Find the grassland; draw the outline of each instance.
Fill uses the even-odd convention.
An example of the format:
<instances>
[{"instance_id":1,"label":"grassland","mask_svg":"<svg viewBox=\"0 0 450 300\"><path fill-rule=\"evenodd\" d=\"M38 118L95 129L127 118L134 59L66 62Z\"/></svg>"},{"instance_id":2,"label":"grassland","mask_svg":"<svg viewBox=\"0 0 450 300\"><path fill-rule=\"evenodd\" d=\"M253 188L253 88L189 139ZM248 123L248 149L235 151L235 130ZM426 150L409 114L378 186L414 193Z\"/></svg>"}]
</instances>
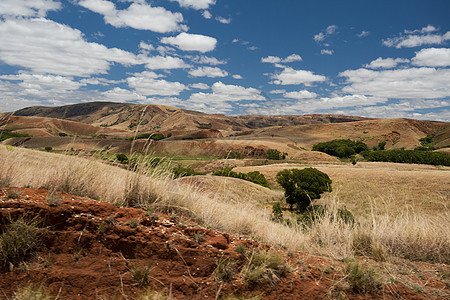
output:
<instances>
[{"instance_id":1,"label":"grassland","mask_svg":"<svg viewBox=\"0 0 450 300\"><path fill-rule=\"evenodd\" d=\"M368 257L399 258L446 263L450 262L450 234L448 227L450 216L446 203L448 199L448 169L437 169L433 167L399 167L388 164L358 164L357 168L346 165L322 165L317 168L329 173L334 182L334 191L320 199L330 207L326 217L316 220L308 230L296 225L288 225L271 221L270 209L260 203L260 194L249 189L233 195L234 201L228 201L226 195L202 188L202 184L194 184L181 180L174 180L164 170L131 172L96 160L11 147L0 146L0 181L3 185L41 187L60 190L77 195L118 204L166 210L175 209L210 227L234 234L242 234L270 244L292 250L301 250L311 254L339 258L353 257L359 250L358 244L363 241L368 245L362 253ZM347 224L337 217L338 208L344 205L352 209L357 220L356 224ZM256 167L251 169L269 173L284 168L295 167L287 164ZM211 184L225 192L237 187L231 180Z\"/></svg>"}]
</instances>

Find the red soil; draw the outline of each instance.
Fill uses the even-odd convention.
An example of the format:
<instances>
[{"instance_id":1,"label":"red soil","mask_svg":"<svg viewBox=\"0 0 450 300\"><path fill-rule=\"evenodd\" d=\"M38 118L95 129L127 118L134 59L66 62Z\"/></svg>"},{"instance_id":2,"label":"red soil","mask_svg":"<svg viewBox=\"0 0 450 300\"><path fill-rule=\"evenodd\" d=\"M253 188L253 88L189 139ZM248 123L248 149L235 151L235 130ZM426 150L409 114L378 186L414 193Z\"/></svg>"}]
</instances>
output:
<instances>
[{"instance_id":1,"label":"red soil","mask_svg":"<svg viewBox=\"0 0 450 300\"><path fill-rule=\"evenodd\" d=\"M59 206L49 206L46 199L48 191L44 189L14 188L2 188L0 192L0 233L9 222L8 215L14 219L23 215L30 217L39 216L43 219L42 230L45 234L42 248L24 267L0 268L0 298L10 299L17 287L30 283L41 285L54 296L58 295L60 299L134 299L147 287L141 287L133 280L132 271L134 266L150 266L150 271L148 287L158 290L165 290L176 298L199 299L219 299L231 294L244 296L261 295L263 299L327 299L330 288L341 281L342 262L309 256L299 252L293 253L280 252L291 265L291 270L275 285L266 284L250 287L239 275L239 271L246 262L246 258L235 251L236 244L244 243L247 248L268 246L204 228L186 219L175 218L164 215L147 215L140 209L118 207L112 204L61 194L62 202ZM372 295L362 295L346 292L347 297L353 299L376 299L380 298L429 299L429 295L416 292L402 284L388 284L379 293ZM230 282L217 282L213 274L219 258L235 260L237 267L236 274ZM11 189L18 190L20 199L9 199L8 194ZM195 234L204 236L204 240L197 243L193 238ZM139 220L139 224L135 229L130 226L130 220Z\"/></svg>"}]
</instances>

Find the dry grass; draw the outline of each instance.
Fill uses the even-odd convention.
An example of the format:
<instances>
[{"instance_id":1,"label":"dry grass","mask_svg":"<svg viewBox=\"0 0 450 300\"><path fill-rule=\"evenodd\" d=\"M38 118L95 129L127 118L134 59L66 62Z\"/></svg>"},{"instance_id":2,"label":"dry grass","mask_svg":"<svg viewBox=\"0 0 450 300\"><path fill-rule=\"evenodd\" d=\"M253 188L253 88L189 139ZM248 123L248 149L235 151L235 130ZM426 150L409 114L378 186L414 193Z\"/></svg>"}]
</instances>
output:
<instances>
[{"instance_id":1,"label":"dry grass","mask_svg":"<svg viewBox=\"0 0 450 300\"><path fill-rule=\"evenodd\" d=\"M280 245L290 250L300 250L317 255L324 255L336 258L342 258L352 256L354 252L354 237L362 231L368 234L375 246L382 248L389 255L419 260L450 262L450 233L447 227L450 219L447 207L431 216L414 210L392 214L388 208L385 213L372 210L371 214L356 215L357 223L353 225L346 224L336 217L340 194L336 193L327 196L323 199L331 208L325 217L316 221L308 231L303 231L301 226L288 226L270 221L270 209L265 209L256 201L250 201L244 194L241 202L227 201L180 182L172 180L170 176L161 173L132 172L97 161L57 154L0 146L0 181L7 180L13 186L29 186L37 188L42 186L113 203L145 207L181 207L190 212L197 220L215 228L232 234L239 233L248 235L258 240L274 245ZM390 201L390 207L394 208L396 199L400 197L396 195Z\"/></svg>"}]
</instances>

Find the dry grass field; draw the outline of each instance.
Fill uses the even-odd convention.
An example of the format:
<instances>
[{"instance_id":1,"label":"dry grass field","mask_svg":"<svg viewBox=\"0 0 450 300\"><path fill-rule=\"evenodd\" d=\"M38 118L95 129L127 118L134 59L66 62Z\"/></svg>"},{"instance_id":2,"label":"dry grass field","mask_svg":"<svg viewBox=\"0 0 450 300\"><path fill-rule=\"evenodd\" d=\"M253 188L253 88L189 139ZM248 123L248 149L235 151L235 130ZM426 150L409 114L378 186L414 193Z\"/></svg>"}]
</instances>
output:
<instances>
[{"instance_id":1,"label":"dry grass field","mask_svg":"<svg viewBox=\"0 0 450 300\"><path fill-rule=\"evenodd\" d=\"M281 189L277 184L275 177L278 172L287 168L297 168L314 167L328 174L333 181L333 191L330 196L337 198L353 212L358 215L368 216L373 212L377 214L386 214L395 215L407 212L422 214L434 214L448 211L450 202L450 168L421 165L386 163L380 162L358 162L355 167L349 163L325 164L279 164L263 166L239 167L233 169L237 172L246 172L257 170L264 174L273 187Z\"/></svg>"}]
</instances>

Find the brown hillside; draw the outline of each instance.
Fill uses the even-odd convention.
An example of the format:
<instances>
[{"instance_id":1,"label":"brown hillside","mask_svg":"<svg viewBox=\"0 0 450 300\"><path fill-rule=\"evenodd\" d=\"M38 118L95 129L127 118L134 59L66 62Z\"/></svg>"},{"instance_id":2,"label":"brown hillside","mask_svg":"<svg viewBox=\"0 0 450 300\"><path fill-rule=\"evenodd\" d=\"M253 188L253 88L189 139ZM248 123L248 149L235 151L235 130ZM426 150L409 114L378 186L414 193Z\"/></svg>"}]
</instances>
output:
<instances>
[{"instance_id":1,"label":"brown hillside","mask_svg":"<svg viewBox=\"0 0 450 300\"><path fill-rule=\"evenodd\" d=\"M364 120L368 118L333 115L278 116L247 115L243 116L228 116L217 114L212 115L163 105L148 105L102 102L92 102L58 107L30 107L14 112L19 116L35 116L56 118L70 120L105 127L123 130L134 130L139 129L140 132L157 131L191 131L209 129L222 131L224 136L236 131L242 131L272 126L290 126L310 124L337 123Z\"/></svg>"},{"instance_id":2,"label":"brown hillside","mask_svg":"<svg viewBox=\"0 0 450 300\"><path fill-rule=\"evenodd\" d=\"M109 135L120 136L129 135L129 133L113 129L99 127L83 123L72 121L46 117L18 116L13 115L0 119L0 128L3 130L14 131L20 133L25 133L34 136L56 136L60 133L64 133L71 136Z\"/></svg>"}]
</instances>

